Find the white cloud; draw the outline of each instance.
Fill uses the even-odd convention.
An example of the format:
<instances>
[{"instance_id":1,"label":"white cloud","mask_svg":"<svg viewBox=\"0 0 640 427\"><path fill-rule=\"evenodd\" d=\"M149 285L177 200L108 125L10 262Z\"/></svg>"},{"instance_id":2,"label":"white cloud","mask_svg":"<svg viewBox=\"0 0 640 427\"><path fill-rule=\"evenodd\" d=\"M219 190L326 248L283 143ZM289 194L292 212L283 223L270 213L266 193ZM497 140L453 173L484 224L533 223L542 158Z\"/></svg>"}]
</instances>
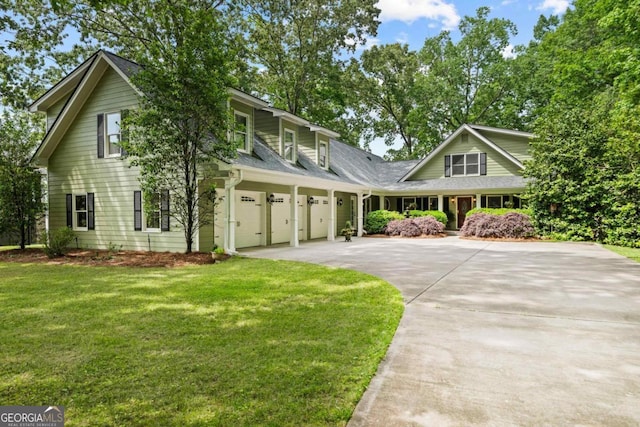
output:
<instances>
[{"instance_id":1,"label":"white cloud","mask_svg":"<svg viewBox=\"0 0 640 427\"><path fill-rule=\"evenodd\" d=\"M506 6L514 3L518 0L503 0L501 3L502 6Z\"/></svg>"},{"instance_id":2,"label":"white cloud","mask_svg":"<svg viewBox=\"0 0 640 427\"><path fill-rule=\"evenodd\" d=\"M514 46L515 45L509 44L502 50L502 56L505 58L515 58L516 56L517 55L513 52Z\"/></svg>"},{"instance_id":3,"label":"white cloud","mask_svg":"<svg viewBox=\"0 0 640 427\"><path fill-rule=\"evenodd\" d=\"M419 19L424 18L441 22L444 29L452 29L456 28L460 20L460 18L453 3L449 3L444 0L379 0L377 7L381 9L380 20L384 22L396 20L411 23Z\"/></svg>"},{"instance_id":4,"label":"white cloud","mask_svg":"<svg viewBox=\"0 0 640 427\"><path fill-rule=\"evenodd\" d=\"M569 6L569 0L545 0L535 8L538 10L545 10L552 9L553 14L563 14Z\"/></svg>"}]
</instances>

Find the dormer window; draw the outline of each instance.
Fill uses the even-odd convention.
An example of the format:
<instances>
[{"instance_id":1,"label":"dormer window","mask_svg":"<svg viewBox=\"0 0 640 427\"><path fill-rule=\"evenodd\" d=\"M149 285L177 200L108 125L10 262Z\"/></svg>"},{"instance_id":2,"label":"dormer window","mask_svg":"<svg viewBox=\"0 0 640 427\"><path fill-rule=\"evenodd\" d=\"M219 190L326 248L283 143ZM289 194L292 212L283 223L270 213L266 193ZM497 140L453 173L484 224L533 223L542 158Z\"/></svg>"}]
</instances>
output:
<instances>
[{"instance_id":1,"label":"dormer window","mask_svg":"<svg viewBox=\"0 0 640 427\"><path fill-rule=\"evenodd\" d=\"M234 111L234 129L233 140L239 150L248 153L251 151L249 133L249 117L248 115L238 111Z\"/></svg>"},{"instance_id":2,"label":"dormer window","mask_svg":"<svg viewBox=\"0 0 640 427\"><path fill-rule=\"evenodd\" d=\"M120 156L122 152L120 143L121 141L121 129L120 125L121 121L121 112L111 113L105 114L106 123L105 128L105 139L107 147L106 151L110 157Z\"/></svg>"},{"instance_id":3,"label":"dormer window","mask_svg":"<svg viewBox=\"0 0 640 427\"><path fill-rule=\"evenodd\" d=\"M295 132L288 129L284 129L283 153L284 159L290 162L295 162Z\"/></svg>"},{"instance_id":4,"label":"dormer window","mask_svg":"<svg viewBox=\"0 0 640 427\"><path fill-rule=\"evenodd\" d=\"M319 142L318 155L318 165L322 168L327 168L327 143L323 142Z\"/></svg>"}]
</instances>

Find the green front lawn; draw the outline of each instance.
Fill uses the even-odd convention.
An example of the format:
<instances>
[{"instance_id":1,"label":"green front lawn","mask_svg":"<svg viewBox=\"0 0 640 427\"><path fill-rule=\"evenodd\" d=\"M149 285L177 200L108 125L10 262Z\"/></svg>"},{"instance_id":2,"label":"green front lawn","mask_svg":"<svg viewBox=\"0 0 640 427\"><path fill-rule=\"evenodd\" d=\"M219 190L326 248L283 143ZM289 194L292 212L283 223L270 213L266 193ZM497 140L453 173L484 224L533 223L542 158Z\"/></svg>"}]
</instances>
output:
<instances>
[{"instance_id":1,"label":"green front lawn","mask_svg":"<svg viewBox=\"0 0 640 427\"><path fill-rule=\"evenodd\" d=\"M404 307L398 291L382 280L360 273L299 263L249 259L234 259L220 264L169 269L156 269L0 263L0 401L4 405L64 405L67 426L123 425L159 425L166 426L345 425L389 345Z\"/></svg>"},{"instance_id":2,"label":"green front lawn","mask_svg":"<svg viewBox=\"0 0 640 427\"><path fill-rule=\"evenodd\" d=\"M640 248L632 248L610 245L604 245L604 247L614 252L631 259L637 262L640 262Z\"/></svg>"}]
</instances>

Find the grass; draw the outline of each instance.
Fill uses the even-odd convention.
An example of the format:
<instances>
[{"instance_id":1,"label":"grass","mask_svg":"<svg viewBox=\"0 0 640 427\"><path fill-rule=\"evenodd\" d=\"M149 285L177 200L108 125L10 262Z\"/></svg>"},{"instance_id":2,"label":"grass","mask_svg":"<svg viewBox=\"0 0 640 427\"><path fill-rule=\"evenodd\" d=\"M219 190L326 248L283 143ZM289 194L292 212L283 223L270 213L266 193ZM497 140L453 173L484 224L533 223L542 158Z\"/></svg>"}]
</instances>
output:
<instances>
[{"instance_id":1,"label":"grass","mask_svg":"<svg viewBox=\"0 0 640 427\"><path fill-rule=\"evenodd\" d=\"M398 291L382 280L360 273L300 263L247 259L233 259L221 264L170 269L142 269L52 265L0 264L0 343L0 401L4 405L64 405L66 426L122 425L205 426L304 425L345 425L385 353L399 321L404 306Z\"/></svg>"},{"instance_id":2,"label":"grass","mask_svg":"<svg viewBox=\"0 0 640 427\"><path fill-rule=\"evenodd\" d=\"M640 263L640 248L632 248L619 246L609 245L602 245L606 248L614 252L633 260Z\"/></svg>"}]
</instances>

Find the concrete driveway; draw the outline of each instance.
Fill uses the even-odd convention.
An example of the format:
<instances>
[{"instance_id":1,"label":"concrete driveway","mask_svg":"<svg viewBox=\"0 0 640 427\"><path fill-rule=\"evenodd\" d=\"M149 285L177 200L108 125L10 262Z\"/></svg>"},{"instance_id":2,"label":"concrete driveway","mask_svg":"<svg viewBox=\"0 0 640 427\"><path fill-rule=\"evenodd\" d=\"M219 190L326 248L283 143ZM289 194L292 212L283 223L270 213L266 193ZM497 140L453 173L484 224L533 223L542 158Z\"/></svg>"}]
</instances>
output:
<instances>
[{"instance_id":1,"label":"concrete driveway","mask_svg":"<svg viewBox=\"0 0 640 427\"><path fill-rule=\"evenodd\" d=\"M400 290L406 303L405 312L386 357L353 414L349 426L585 425L640 426L640 265L595 245L568 243L515 243L472 241L449 237L444 239L391 239L359 238L350 243L319 241L303 243L299 248L277 247L240 251L244 255L304 261L359 270L384 278Z\"/></svg>"}]
</instances>

